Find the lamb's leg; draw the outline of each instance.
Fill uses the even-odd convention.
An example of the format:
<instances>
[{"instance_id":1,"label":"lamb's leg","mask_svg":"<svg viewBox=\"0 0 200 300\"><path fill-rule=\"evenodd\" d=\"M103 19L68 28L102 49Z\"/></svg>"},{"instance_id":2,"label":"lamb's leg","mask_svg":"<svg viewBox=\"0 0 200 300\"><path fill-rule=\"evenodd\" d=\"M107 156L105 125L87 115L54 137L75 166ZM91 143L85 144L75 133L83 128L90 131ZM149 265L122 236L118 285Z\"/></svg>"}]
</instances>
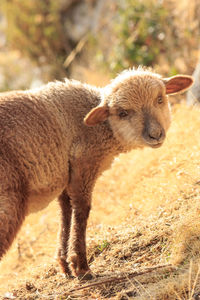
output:
<instances>
[{"instance_id":1,"label":"lamb's leg","mask_svg":"<svg viewBox=\"0 0 200 300\"><path fill-rule=\"evenodd\" d=\"M68 265L67 260L68 247L70 230L71 220L72 210L70 202L70 199L66 191L64 190L60 196L59 199L58 198L61 210L61 219L60 234L59 239L60 237L60 246L58 252L58 260L63 272L66 274L71 275L71 272Z\"/></svg>"},{"instance_id":2,"label":"lamb's leg","mask_svg":"<svg viewBox=\"0 0 200 300\"><path fill-rule=\"evenodd\" d=\"M24 194L19 191L11 191L9 188L8 190L4 191L5 192L0 191L0 259L1 259L11 245L16 235L19 230L22 223L25 217L26 207L26 198Z\"/></svg>"},{"instance_id":3,"label":"lamb's leg","mask_svg":"<svg viewBox=\"0 0 200 300\"><path fill-rule=\"evenodd\" d=\"M90 205L88 205L86 200L82 198L83 199L73 199L72 206L73 207L72 212L72 221L70 237L70 243L69 256L70 266L75 276L82 277L84 276L85 279L90 279L92 276L87 262L86 253L86 232L87 220L89 216L90 209Z\"/></svg>"},{"instance_id":4,"label":"lamb's leg","mask_svg":"<svg viewBox=\"0 0 200 300\"><path fill-rule=\"evenodd\" d=\"M96 177L97 170L91 160L87 161L86 162L85 158L79 160L77 159L71 162L71 167L70 180L67 189L67 191L71 201L72 211L72 216L69 245L68 257L68 261L70 265L73 275L87 279L92 278L91 272L88 265L86 255L86 230L87 222L89 215L91 204L91 198L92 192Z\"/></svg>"}]
</instances>

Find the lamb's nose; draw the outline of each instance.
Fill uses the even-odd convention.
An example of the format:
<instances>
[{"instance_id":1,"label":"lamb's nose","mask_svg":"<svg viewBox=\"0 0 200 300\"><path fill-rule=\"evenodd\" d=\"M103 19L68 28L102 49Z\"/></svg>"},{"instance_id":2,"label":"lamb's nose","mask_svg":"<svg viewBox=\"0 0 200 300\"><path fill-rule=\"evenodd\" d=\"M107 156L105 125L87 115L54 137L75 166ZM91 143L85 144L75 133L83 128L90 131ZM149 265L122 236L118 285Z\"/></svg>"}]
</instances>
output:
<instances>
[{"instance_id":1,"label":"lamb's nose","mask_svg":"<svg viewBox=\"0 0 200 300\"><path fill-rule=\"evenodd\" d=\"M150 139L159 141L163 136L164 134L161 128L160 129L154 130L150 130L148 133L148 135Z\"/></svg>"}]
</instances>

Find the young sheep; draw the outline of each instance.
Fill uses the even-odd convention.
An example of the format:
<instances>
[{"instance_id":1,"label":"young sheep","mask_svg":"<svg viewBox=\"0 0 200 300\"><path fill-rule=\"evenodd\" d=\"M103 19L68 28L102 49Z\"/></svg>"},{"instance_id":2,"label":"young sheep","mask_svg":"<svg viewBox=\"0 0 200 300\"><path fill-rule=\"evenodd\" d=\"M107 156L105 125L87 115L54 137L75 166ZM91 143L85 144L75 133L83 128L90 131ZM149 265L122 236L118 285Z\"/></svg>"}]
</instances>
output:
<instances>
[{"instance_id":1,"label":"young sheep","mask_svg":"<svg viewBox=\"0 0 200 300\"><path fill-rule=\"evenodd\" d=\"M170 124L170 111L166 95L178 93L184 91L190 87L193 81L191 77L180 75L163 80L159 75L143 69L125 71L104 88L98 88L75 81L54 82L35 90L9 92L0 94L0 258L6 252L16 235L26 215L31 212L37 211L47 206L49 202L58 197L62 215L60 234L60 246L58 252L58 259L63 271L67 274L72 274L76 276L83 276L90 273L86 257L86 245L85 238L87 221L91 205L91 195L96 179L103 171L109 167L114 157L120 153L128 151L134 148L149 146L155 148L161 146L164 141L166 132Z\"/></svg>"}]
</instances>

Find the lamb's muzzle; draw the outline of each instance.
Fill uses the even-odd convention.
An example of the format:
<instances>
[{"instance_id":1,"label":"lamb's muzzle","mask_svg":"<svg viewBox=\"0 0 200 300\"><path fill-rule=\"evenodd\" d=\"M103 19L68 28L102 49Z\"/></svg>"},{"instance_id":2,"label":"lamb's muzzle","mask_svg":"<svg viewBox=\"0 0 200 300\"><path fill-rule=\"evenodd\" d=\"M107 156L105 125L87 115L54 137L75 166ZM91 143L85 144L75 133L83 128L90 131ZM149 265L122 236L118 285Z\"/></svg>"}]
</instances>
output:
<instances>
[{"instance_id":1,"label":"lamb's muzzle","mask_svg":"<svg viewBox=\"0 0 200 300\"><path fill-rule=\"evenodd\" d=\"M166 136L164 128L161 125L161 124L152 118L150 120L148 119L145 123L143 134L144 139L147 144L148 145L152 147L158 147L162 145L164 141Z\"/></svg>"}]
</instances>

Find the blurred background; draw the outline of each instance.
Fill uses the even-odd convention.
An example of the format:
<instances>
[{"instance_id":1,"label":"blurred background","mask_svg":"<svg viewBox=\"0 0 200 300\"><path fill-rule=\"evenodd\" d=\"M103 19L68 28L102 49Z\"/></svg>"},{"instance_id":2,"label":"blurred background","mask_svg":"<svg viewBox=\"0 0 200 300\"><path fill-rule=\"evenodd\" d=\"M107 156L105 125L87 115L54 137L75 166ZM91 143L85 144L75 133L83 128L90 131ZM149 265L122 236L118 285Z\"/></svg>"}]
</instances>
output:
<instances>
[{"instance_id":1,"label":"blurred background","mask_svg":"<svg viewBox=\"0 0 200 300\"><path fill-rule=\"evenodd\" d=\"M107 83L109 79L125 68L141 65L150 66L164 76L170 76L179 73L192 74L198 62L200 41L200 0L111 0L107 1L97 0L1 0L0 7L0 91L15 89L25 89L38 86L51 80L59 80L65 77L73 78L101 86Z\"/></svg>"}]
</instances>

